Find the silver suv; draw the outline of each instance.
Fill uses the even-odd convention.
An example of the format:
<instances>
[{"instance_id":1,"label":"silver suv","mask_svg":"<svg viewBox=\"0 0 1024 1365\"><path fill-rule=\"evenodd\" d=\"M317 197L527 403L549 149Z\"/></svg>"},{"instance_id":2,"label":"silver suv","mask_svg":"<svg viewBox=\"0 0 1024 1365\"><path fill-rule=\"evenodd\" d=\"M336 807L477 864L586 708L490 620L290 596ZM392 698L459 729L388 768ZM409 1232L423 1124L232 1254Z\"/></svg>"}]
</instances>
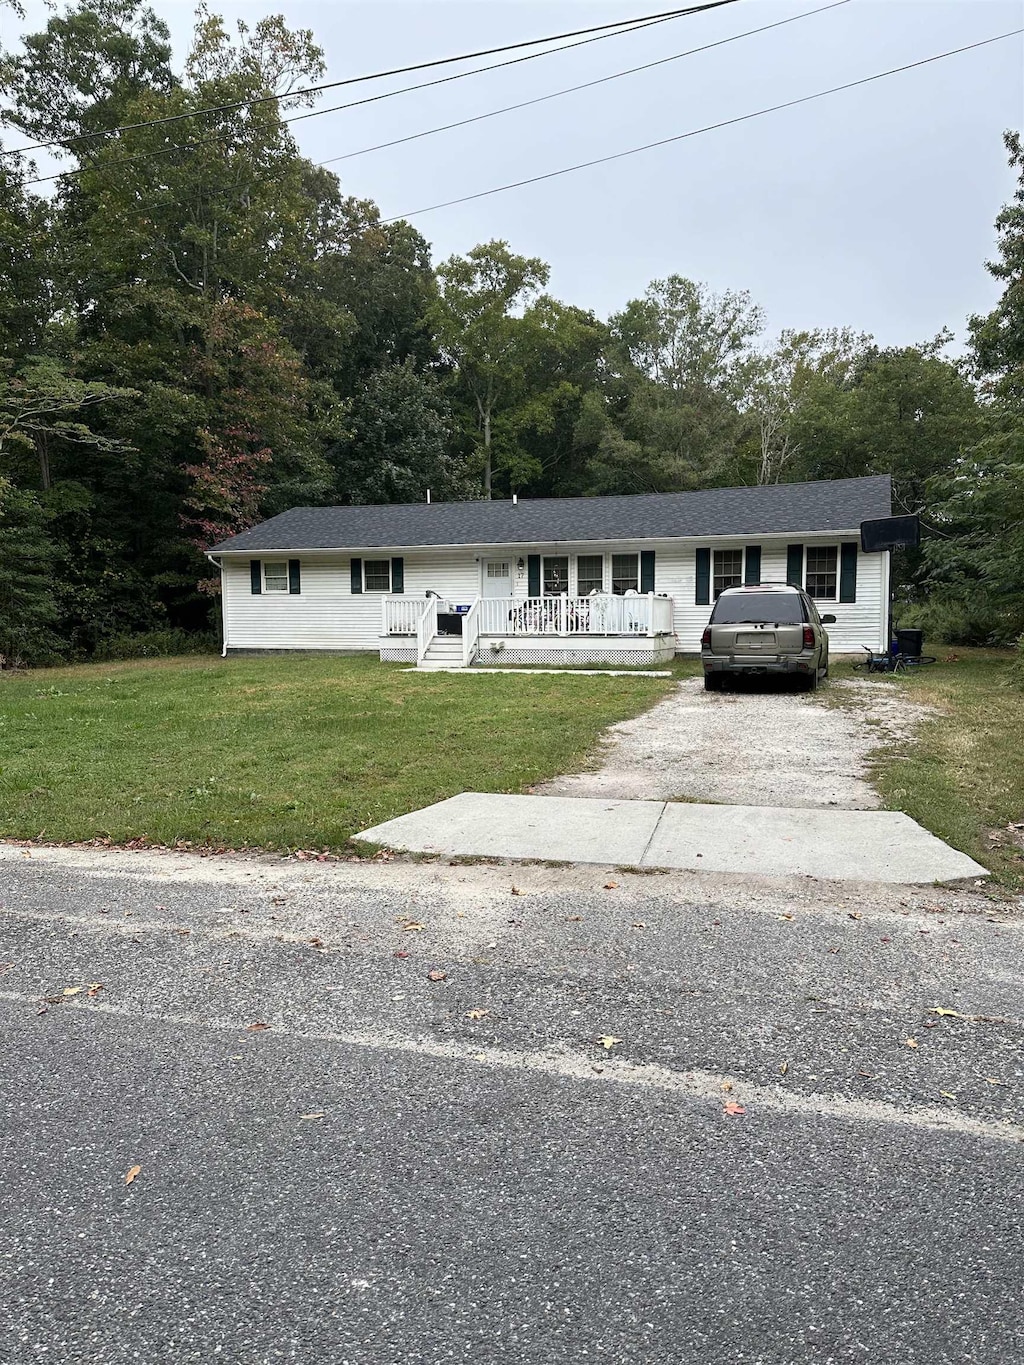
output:
<instances>
[{"instance_id":1,"label":"silver suv","mask_svg":"<svg viewBox=\"0 0 1024 1365\"><path fill-rule=\"evenodd\" d=\"M786 585L760 584L723 590L714 605L710 621L703 633L701 653L706 690L718 690L728 677L743 674L787 674L796 676L811 691L828 675L829 640L823 624L836 622L834 614L820 616L813 601L802 589Z\"/></svg>"}]
</instances>

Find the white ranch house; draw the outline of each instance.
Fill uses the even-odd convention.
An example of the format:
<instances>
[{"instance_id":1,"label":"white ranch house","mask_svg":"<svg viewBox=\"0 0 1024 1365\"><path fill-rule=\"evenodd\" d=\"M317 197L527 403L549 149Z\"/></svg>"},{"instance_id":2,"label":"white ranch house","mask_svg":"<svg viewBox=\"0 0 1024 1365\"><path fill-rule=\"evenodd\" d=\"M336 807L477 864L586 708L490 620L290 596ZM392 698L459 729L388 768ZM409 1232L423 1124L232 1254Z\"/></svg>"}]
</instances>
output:
<instances>
[{"instance_id":1,"label":"white ranch house","mask_svg":"<svg viewBox=\"0 0 1024 1365\"><path fill-rule=\"evenodd\" d=\"M715 598L724 588L743 583L798 583L837 619L829 629L833 653L886 649L889 606L889 553L860 550L860 522L892 515L890 478L878 477L680 493L584 498L299 508L285 512L213 548L208 555L221 568L224 652L289 651L378 652L380 658L429 668L501 663L662 663L677 653L696 654Z\"/></svg>"}]
</instances>

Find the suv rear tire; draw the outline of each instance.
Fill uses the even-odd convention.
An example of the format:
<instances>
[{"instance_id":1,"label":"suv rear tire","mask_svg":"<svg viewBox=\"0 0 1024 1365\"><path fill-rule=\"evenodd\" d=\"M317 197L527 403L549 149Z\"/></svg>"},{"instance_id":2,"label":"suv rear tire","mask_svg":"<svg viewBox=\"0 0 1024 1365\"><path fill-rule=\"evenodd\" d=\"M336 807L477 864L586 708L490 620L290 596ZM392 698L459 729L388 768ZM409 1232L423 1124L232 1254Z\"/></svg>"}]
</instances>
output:
<instances>
[{"instance_id":1,"label":"suv rear tire","mask_svg":"<svg viewBox=\"0 0 1024 1365\"><path fill-rule=\"evenodd\" d=\"M704 690L709 692L716 691L720 691L722 686L722 675L710 672L705 672L704 677Z\"/></svg>"}]
</instances>

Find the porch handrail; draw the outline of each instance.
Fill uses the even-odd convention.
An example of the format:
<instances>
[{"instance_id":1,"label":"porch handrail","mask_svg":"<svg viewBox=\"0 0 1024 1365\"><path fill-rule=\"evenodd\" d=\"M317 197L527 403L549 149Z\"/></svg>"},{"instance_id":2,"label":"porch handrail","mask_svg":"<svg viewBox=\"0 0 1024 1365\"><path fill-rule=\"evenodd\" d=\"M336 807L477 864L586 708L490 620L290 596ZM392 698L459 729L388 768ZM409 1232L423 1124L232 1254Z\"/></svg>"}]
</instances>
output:
<instances>
[{"instance_id":1,"label":"porch handrail","mask_svg":"<svg viewBox=\"0 0 1024 1365\"><path fill-rule=\"evenodd\" d=\"M476 597L471 604L467 613L462 616L462 641L463 667L469 667L472 663L478 649L480 617L480 599Z\"/></svg>"},{"instance_id":2,"label":"porch handrail","mask_svg":"<svg viewBox=\"0 0 1024 1365\"><path fill-rule=\"evenodd\" d=\"M417 665L422 663L430 644L437 632L437 597L431 597L426 600L424 608L416 623L417 653Z\"/></svg>"}]
</instances>

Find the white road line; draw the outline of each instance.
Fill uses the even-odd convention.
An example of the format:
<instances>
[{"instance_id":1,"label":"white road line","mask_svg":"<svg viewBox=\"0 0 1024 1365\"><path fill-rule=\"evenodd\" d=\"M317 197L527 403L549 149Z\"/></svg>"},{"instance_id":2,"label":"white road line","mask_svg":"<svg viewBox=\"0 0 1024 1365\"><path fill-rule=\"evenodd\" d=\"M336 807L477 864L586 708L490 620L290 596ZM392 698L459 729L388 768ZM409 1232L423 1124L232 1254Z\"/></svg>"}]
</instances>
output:
<instances>
[{"instance_id":1,"label":"white road line","mask_svg":"<svg viewBox=\"0 0 1024 1365\"><path fill-rule=\"evenodd\" d=\"M524 1072L591 1085L614 1084L636 1089L668 1093L722 1107L729 1100L746 1108L746 1118L755 1118L758 1112L804 1116L812 1115L835 1121L873 1123L1015 1143L1024 1142L1024 1127L1009 1121L981 1120L953 1111L930 1107L906 1109L876 1101L858 1100L835 1094L808 1094L751 1084L736 1077L697 1070L683 1073L653 1064L631 1064L603 1054L586 1055L555 1046L537 1053L386 1033L314 1031L292 1028L268 1016L271 1031L276 1037L405 1054L493 1069ZM92 1012L133 1020L153 1019L159 1022L239 1034L247 1029L247 1021L212 1020L169 1013L144 1014L99 1001L82 1003L70 999L52 1009ZM0 991L0 1000L37 1009L40 999L23 993Z\"/></svg>"}]
</instances>

